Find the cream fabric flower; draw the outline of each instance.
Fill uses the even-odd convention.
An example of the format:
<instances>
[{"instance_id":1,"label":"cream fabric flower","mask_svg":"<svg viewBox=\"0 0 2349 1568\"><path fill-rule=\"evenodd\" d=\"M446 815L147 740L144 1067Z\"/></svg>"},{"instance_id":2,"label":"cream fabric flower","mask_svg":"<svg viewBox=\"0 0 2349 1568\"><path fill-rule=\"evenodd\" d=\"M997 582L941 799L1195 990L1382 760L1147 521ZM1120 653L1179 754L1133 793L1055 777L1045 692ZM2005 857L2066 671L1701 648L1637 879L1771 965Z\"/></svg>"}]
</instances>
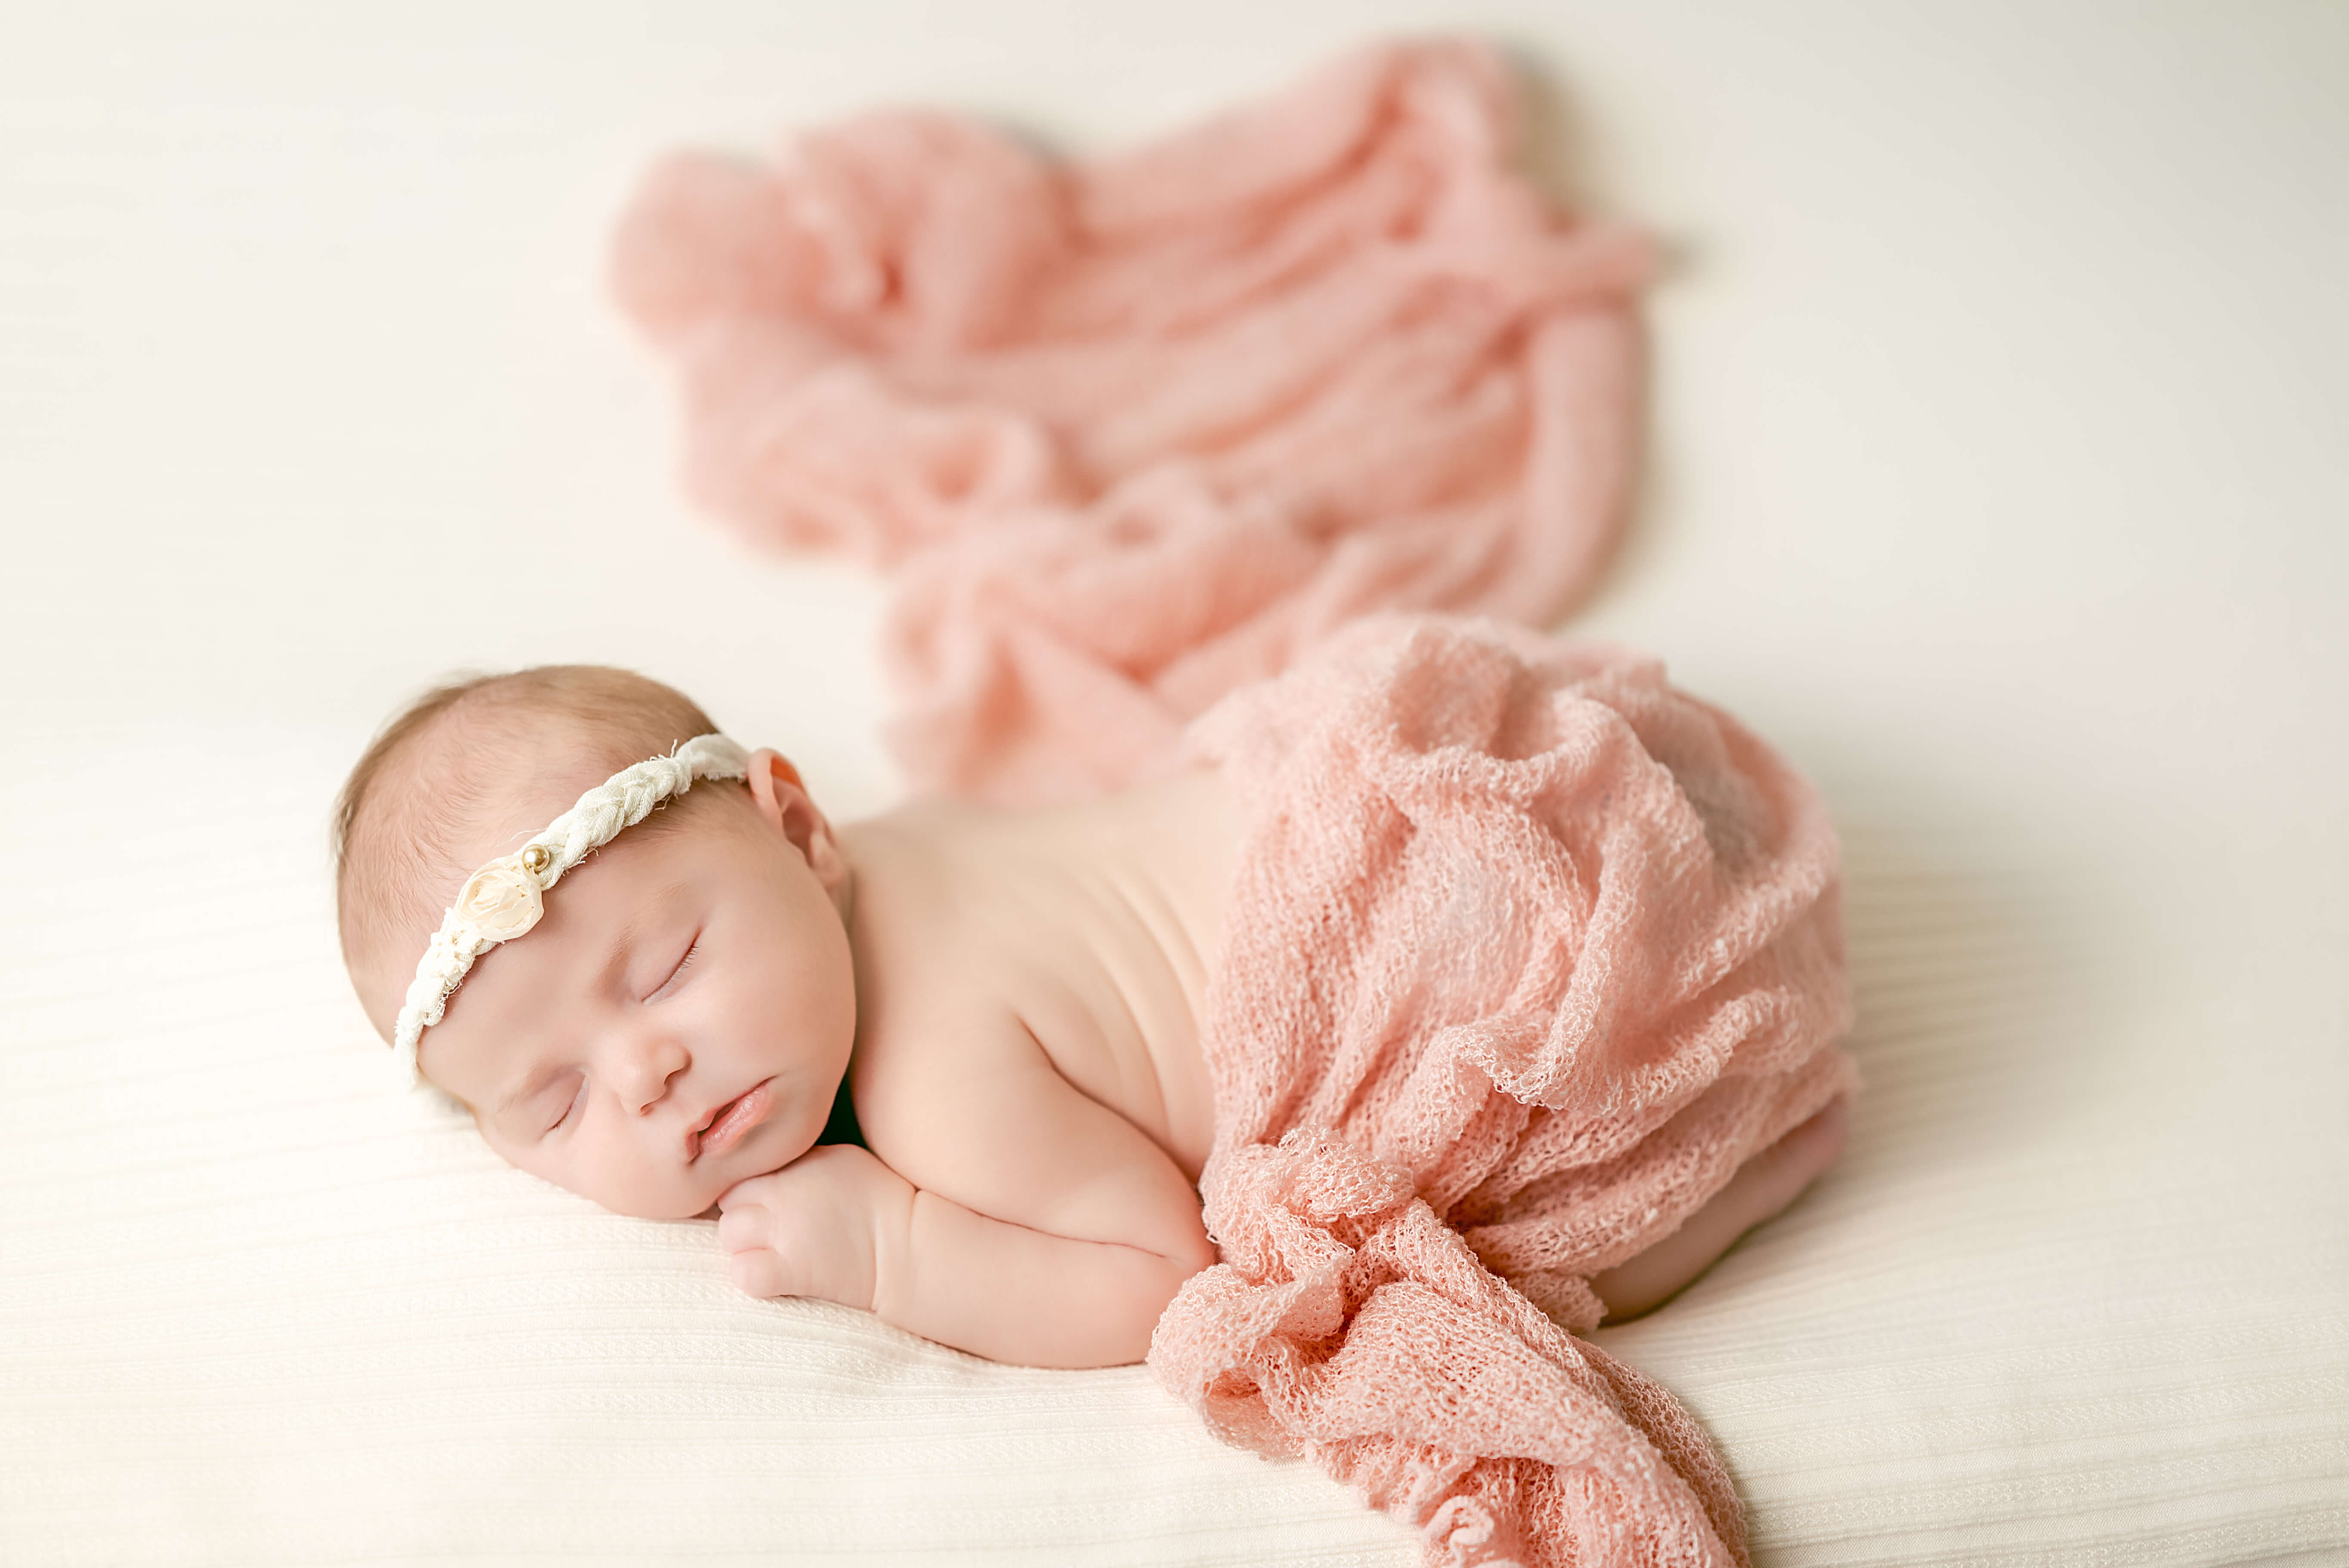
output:
<instances>
[{"instance_id":1,"label":"cream fabric flower","mask_svg":"<svg viewBox=\"0 0 2349 1568\"><path fill-rule=\"evenodd\" d=\"M543 893L538 880L517 853L493 861L478 869L461 889L450 913L471 926L488 942L500 943L513 939L530 931L543 917Z\"/></svg>"}]
</instances>

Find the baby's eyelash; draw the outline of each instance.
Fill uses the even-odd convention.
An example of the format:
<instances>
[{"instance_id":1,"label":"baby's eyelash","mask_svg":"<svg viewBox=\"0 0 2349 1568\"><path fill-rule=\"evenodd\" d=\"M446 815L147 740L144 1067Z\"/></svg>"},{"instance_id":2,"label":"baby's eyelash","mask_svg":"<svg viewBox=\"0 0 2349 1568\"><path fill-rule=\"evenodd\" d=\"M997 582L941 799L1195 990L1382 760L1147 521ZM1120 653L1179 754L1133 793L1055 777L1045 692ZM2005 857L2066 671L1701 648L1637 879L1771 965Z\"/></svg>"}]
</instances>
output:
<instances>
[{"instance_id":1,"label":"baby's eyelash","mask_svg":"<svg viewBox=\"0 0 2349 1568\"><path fill-rule=\"evenodd\" d=\"M693 963L699 945L699 937L698 934L669 975L650 995L656 997L666 992L677 984L679 978Z\"/></svg>"}]
</instances>

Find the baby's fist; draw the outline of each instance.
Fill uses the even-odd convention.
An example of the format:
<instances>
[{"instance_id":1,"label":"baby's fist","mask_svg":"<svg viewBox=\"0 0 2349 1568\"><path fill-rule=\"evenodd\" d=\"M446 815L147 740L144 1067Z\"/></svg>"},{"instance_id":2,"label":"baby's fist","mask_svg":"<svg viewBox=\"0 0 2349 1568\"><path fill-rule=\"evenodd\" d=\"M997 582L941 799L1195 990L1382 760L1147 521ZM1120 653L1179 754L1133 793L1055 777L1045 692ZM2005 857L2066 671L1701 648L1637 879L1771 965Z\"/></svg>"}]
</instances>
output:
<instances>
[{"instance_id":1,"label":"baby's fist","mask_svg":"<svg viewBox=\"0 0 2349 1568\"><path fill-rule=\"evenodd\" d=\"M739 1182L719 1198L719 1240L730 1255L730 1272L736 1285L755 1297L814 1296L870 1311L874 1293L874 1222L877 1211L893 1188L905 1184L865 1150L848 1145L820 1145L781 1171Z\"/></svg>"}]
</instances>

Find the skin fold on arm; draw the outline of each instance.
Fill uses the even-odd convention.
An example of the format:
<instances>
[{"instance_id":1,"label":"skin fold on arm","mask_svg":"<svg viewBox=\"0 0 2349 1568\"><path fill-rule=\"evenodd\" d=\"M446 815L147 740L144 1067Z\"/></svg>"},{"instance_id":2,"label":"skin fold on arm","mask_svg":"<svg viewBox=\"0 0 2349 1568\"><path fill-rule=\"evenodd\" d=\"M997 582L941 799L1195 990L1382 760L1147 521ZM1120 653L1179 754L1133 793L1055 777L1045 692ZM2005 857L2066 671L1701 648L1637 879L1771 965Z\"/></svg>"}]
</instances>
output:
<instances>
[{"instance_id":1,"label":"skin fold on arm","mask_svg":"<svg viewBox=\"0 0 2349 1568\"><path fill-rule=\"evenodd\" d=\"M898 1101L881 1085L869 1130L892 1160L848 1148L822 1148L785 1170L742 1183L723 1198L720 1231L739 1284L754 1295L817 1295L870 1310L899 1327L994 1360L1046 1367L1101 1367L1141 1360L1157 1319L1185 1278L1215 1262L1193 1186L1169 1156L1128 1119L1088 1099L1062 1079L1017 1023L1007 1019L956 1060L950 1081Z\"/></svg>"}]
</instances>

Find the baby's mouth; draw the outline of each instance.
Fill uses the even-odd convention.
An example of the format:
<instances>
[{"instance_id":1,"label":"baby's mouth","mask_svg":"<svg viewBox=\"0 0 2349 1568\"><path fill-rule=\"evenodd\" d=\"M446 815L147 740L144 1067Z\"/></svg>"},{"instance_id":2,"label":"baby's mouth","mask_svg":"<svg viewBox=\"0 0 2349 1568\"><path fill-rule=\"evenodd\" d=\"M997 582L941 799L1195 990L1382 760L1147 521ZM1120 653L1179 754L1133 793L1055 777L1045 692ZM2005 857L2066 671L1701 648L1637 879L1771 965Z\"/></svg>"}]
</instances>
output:
<instances>
[{"instance_id":1,"label":"baby's mouth","mask_svg":"<svg viewBox=\"0 0 2349 1568\"><path fill-rule=\"evenodd\" d=\"M773 1078L757 1084L741 1095L713 1110L709 1119L690 1135L691 1159L698 1159L702 1153L722 1152L739 1142L771 1109Z\"/></svg>"}]
</instances>

